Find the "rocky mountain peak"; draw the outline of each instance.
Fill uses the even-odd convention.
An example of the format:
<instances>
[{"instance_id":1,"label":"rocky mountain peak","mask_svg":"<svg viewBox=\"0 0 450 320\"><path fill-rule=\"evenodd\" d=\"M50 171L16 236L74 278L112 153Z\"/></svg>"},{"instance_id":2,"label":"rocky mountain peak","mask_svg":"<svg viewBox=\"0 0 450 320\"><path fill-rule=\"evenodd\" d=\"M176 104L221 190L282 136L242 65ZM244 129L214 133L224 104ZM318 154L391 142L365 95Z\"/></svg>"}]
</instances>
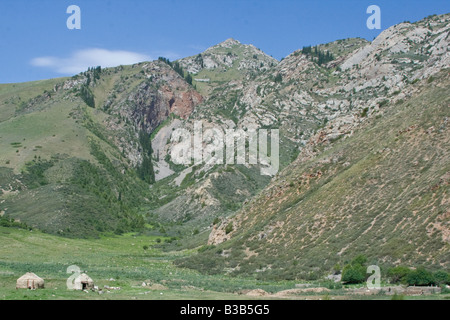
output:
<instances>
[{"instance_id":1,"label":"rocky mountain peak","mask_svg":"<svg viewBox=\"0 0 450 320\"><path fill-rule=\"evenodd\" d=\"M213 46L213 48L216 47L230 48L234 46L242 45L243 44L239 41L233 38L230 38L220 43L215 46Z\"/></svg>"},{"instance_id":2,"label":"rocky mountain peak","mask_svg":"<svg viewBox=\"0 0 450 320\"><path fill-rule=\"evenodd\" d=\"M237 40L230 38L222 42L209 48L198 55L182 59L179 61L182 67L192 74L198 74L203 70L211 70L213 69L226 71L231 69L246 70L256 70L265 66L267 67L271 67L277 64L277 60L269 56L259 49L252 45L243 44Z\"/></svg>"}]
</instances>

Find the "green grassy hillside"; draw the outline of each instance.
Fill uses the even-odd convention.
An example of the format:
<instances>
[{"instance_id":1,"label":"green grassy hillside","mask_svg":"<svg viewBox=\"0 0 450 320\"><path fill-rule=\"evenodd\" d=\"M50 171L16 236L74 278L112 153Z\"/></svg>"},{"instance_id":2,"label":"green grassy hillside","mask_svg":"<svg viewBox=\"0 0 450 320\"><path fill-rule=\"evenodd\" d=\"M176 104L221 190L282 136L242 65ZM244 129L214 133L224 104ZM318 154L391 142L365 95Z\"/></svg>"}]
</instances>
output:
<instances>
[{"instance_id":1,"label":"green grassy hillside","mask_svg":"<svg viewBox=\"0 0 450 320\"><path fill-rule=\"evenodd\" d=\"M0 122L0 211L2 215L25 222L30 226L50 233L73 237L92 237L104 232L113 232L120 233L144 228L144 213L141 209L151 198L148 185L138 178L134 167L115 143L116 137L112 134L107 121L110 116L99 107L94 109L86 105L77 88L70 85L84 78L82 74L70 79L65 78L21 84L1 85L0 91L2 118ZM92 86L97 105L102 105L104 98L101 93L110 91L121 79L117 69L103 70L103 77L96 80L96 84ZM143 76L138 70L129 67L120 76L131 77L128 73L133 74L142 81ZM130 85L127 92L134 90L134 86Z\"/></svg>"},{"instance_id":2,"label":"green grassy hillside","mask_svg":"<svg viewBox=\"0 0 450 320\"><path fill-rule=\"evenodd\" d=\"M345 300L362 299L391 300L393 295L380 294L362 297L353 293L355 286L342 287L328 281L322 280L303 284L309 286L307 291L303 291L296 286L297 281L261 281L246 277L232 277L221 275L206 275L192 270L175 267L173 260L191 255L193 251L171 252L161 252L158 242L166 242L166 238L139 236L132 233L116 236L101 237L97 239L71 239L21 229L0 227L0 242L9 244L0 248L0 300L162 300L249 300L262 299L327 300L334 299ZM94 285L104 290L102 295L95 292L72 291L67 289L66 283L69 276L67 268L73 265L78 266L82 272L86 272L93 280ZM27 272L33 272L45 280L45 288L37 290L16 289L16 280ZM417 297L403 297L403 299L448 299L449 295L444 293ZM251 289L258 293L264 292L264 295L252 294ZM121 289L105 289L106 286Z\"/></svg>"},{"instance_id":3,"label":"green grassy hillside","mask_svg":"<svg viewBox=\"0 0 450 320\"><path fill-rule=\"evenodd\" d=\"M249 290L259 288L272 292L293 288L295 284L291 282L271 283L257 281L250 279L235 279L222 276L206 276L192 270L176 268L173 264L173 260L182 256L190 255L191 251L164 253L154 246L160 241L164 242L165 238L138 236L132 234L104 237L95 240L71 239L45 234L37 231L29 231L13 228L0 227L0 242L9 244L0 248L0 300L21 299L137 299L248 299L252 297L236 294L241 290ZM106 286L122 288L103 295L67 290L66 281L70 275L65 272L70 265L78 265L82 271L86 271L100 289ZM30 271L45 279L45 289L35 291L15 289L17 278ZM142 287L144 281L148 286Z\"/></svg>"}]
</instances>

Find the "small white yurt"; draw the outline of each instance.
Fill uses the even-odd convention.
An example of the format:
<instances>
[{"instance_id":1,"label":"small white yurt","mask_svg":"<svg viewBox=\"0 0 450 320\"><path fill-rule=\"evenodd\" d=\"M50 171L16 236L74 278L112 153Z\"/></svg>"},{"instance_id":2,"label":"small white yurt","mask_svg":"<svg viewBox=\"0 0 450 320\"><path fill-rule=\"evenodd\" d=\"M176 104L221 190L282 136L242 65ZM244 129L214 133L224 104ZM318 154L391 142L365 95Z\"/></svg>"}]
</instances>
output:
<instances>
[{"instance_id":1,"label":"small white yurt","mask_svg":"<svg viewBox=\"0 0 450 320\"><path fill-rule=\"evenodd\" d=\"M36 274L29 272L28 272L17 280L16 287L16 289L40 289L44 288L44 280L36 275Z\"/></svg>"},{"instance_id":2,"label":"small white yurt","mask_svg":"<svg viewBox=\"0 0 450 320\"><path fill-rule=\"evenodd\" d=\"M76 290L86 290L93 289L94 287L94 282L87 274L83 273L84 274L80 274L74 281L74 284L73 289Z\"/></svg>"}]
</instances>

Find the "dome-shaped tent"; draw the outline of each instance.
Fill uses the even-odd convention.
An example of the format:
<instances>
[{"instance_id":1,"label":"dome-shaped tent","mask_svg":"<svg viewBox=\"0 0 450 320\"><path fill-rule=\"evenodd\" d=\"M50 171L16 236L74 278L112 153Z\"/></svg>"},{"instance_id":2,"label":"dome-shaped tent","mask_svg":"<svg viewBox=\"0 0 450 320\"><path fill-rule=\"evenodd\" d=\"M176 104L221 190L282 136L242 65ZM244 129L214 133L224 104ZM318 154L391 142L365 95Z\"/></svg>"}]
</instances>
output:
<instances>
[{"instance_id":1,"label":"dome-shaped tent","mask_svg":"<svg viewBox=\"0 0 450 320\"><path fill-rule=\"evenodd\" d=\"M44 288L44 280L36 275L36 274L29 272L28 272L17 280L16 287L16 289L39 289Z\"/></svg>"},{"instance_id":2,"label":"dome-shaped tent","mask_svg":"<svg viewBox=\"0 0 450 320\"><path fill-rule=\"evenodd\" d=\"M74 284L73 289L76 290L80 290L93 289L94 287L94 282L87 274L83 273L84 274L80 274L74 281Z\"/></svg>"}]
</instances>

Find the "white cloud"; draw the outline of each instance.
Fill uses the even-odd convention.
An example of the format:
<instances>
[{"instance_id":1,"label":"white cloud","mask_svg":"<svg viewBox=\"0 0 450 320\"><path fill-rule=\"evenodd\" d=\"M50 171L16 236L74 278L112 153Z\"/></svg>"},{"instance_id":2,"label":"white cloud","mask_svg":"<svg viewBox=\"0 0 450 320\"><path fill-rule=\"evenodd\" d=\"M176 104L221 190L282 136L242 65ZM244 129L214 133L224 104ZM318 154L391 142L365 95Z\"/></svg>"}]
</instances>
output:
<instances>
[{"instance_id":1,"label":"white cloud","mask_svg":"<svg viewBox=\"0 0 450 320\"><path fill-rule=\"evenodd\" d=\"M90 67L101 66L102 68L115 67L121 65L129 65L145 61L149 61L153 59L150 56L138 53L127 51L116 51L94 48L92 49L86 49L77 51L67 58L49 57L38 57L31 60L31 65L38 67L44 67L49 68L61 74L66 74L68 75L77 74L86 70Z\"/></svg>"}]
</instances>

